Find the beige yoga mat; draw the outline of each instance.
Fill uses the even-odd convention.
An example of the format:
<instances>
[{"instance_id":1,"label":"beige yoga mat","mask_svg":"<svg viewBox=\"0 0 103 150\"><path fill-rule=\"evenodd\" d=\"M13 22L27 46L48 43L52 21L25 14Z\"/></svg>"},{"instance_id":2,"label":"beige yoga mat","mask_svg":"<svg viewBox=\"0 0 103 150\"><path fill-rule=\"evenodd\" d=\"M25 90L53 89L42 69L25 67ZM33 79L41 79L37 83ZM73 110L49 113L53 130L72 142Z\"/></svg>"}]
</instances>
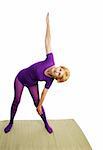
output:
<instances>
[{"instance_id":1,"label":"beige yoga mat","mask_svg":"<svg viewBox=\"0 0 103 150\"><path fill-rule=\"evenodd\" d=\"M9 133L5 134L4 131L3 132L5 126L7 125L8 121L1 121L0 124L0 150L92 150L92 149L85 136L80 128L75 121L76 120L70 119L63 119L61 120L48 120L48 121L54 132L51 134L48 133L45 128L42 120L15 120L13 127Z\"/></svg>"}]
</instances>

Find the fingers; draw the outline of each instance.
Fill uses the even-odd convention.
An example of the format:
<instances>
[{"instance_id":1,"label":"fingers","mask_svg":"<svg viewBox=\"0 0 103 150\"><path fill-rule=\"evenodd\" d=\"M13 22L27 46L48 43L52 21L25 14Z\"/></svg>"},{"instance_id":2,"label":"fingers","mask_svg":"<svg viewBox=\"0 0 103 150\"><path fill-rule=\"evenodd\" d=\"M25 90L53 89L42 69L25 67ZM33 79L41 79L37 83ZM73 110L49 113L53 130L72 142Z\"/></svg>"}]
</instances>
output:
<instances>
[{"instance_id":1,"label":"fingers","mask_svg":"<svg viewBox=\"0 0 103 150\"><path fill-rule=\"evenodd\" d=\"M49 12L48 11L47 16L49 16Z\"/></svg>"},{"instance_id":2,"label":"fingers","mask_svg":"<svg viewBox=\"0 0 103 150\"><path fill-rule=\"evenodd\" d=\"M36 109L39 115L43 114L42 113L42 109L40 108L38 108Z\"/></svg>"},{"instance_id":3,"label":"fingers","mask_svg":"<svg viewBox=\"0 0 103 150\"><path fill-rule=\"evenodd\" d=\"M49 13L48 11L46 18L47 19L49 19Z\"/></svg>"},{"instance_id":4,"label":"fingers","mask_svg":"<svg viewBox=\"0 0 103 150\"><path fill-rule=\"evenodd\" d=\"M49 24L49 13L48 11L46 18L46 23Z\"/></svg>"}]
</instances>

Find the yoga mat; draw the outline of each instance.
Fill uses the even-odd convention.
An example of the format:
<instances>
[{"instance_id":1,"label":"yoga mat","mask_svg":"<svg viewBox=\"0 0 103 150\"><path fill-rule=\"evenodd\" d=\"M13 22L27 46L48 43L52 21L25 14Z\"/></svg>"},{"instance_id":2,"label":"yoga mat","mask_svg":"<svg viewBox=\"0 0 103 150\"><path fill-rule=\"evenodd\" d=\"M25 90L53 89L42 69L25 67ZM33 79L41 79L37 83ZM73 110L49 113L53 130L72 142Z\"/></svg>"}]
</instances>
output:
<instances>
[{"instance_id":1,"label":"yoga mat","mask_svg":"<svg viewBox=\"0 0 103 150\"><path fill-rule=\"evenodd\" d=\"M91 146L90 145L82 131L76 122L72 119L64 119L60 120L48 120L48 121L50 125L53 129L53 133L49 134L46 130L44 124L42 120L15 120L14 123L13 127L9 133L5 134L3 130L8 123L10 121L4 120L6 121L0 121L0 150L92 150Z\"/></svg>"}]
</instances>

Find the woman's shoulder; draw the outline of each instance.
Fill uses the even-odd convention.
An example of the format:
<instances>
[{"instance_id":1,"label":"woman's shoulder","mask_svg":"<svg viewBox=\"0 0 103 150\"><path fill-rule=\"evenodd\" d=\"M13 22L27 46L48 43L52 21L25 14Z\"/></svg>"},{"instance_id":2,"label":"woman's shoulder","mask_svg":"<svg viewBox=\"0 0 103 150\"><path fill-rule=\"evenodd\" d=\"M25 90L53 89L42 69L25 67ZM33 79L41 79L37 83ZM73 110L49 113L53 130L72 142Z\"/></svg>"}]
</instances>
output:
<instances>
[{"instance_id":1,"label":"woman's shoulder","mask_svg":"<svg viewBox=\"0 0 103 150\"><path fill-rule=\"evenodd\" d=\"M48 55L46 56L53 55L53 53L51 52L49 52L45 54Z\"/></svg>"},{"instance_id":2,"label":"woman's shoulder","mask_svg":"<svg viewBox=\"0 0 103 150\"><path fill-rule=\"evenodd\" d=\"M50 52L46 54L46 58L53 58L54 60L54 57L53 52Z\"/></svg>"},{"instance_id":3,"label":"woman's shoulder","mask_svg":"<svg viewBox=\"0 0 103 150\"><path fill-rule=\"evenodd\" d=\"M54 56L52 52L51 52L49 53L48 53L45 61L49 63L50 65L50 63L55 64Z\"/></svg>"}]
</instances>

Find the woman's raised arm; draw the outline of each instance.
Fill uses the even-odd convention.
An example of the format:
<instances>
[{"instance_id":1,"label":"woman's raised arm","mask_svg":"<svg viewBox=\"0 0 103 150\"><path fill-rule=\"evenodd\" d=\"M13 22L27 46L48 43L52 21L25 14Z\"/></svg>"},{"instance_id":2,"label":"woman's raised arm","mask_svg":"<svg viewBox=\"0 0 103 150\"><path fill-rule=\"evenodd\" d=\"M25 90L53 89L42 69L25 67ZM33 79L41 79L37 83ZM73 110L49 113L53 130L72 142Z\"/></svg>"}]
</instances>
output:
<instances>
[{"instance_id":1,"label":"woman's raised arm","mask_svg":"<svg viewBox=\"0 0 103 150\"><path fill-rule=\"evenodd\" d=\"M46 54L50 53L51 51L51 41L50 28L49 17L49 13L47 13L46 20L47 28L46 26L46 31L45 40L45 44Z\"/></svg>"}]
</instances>

